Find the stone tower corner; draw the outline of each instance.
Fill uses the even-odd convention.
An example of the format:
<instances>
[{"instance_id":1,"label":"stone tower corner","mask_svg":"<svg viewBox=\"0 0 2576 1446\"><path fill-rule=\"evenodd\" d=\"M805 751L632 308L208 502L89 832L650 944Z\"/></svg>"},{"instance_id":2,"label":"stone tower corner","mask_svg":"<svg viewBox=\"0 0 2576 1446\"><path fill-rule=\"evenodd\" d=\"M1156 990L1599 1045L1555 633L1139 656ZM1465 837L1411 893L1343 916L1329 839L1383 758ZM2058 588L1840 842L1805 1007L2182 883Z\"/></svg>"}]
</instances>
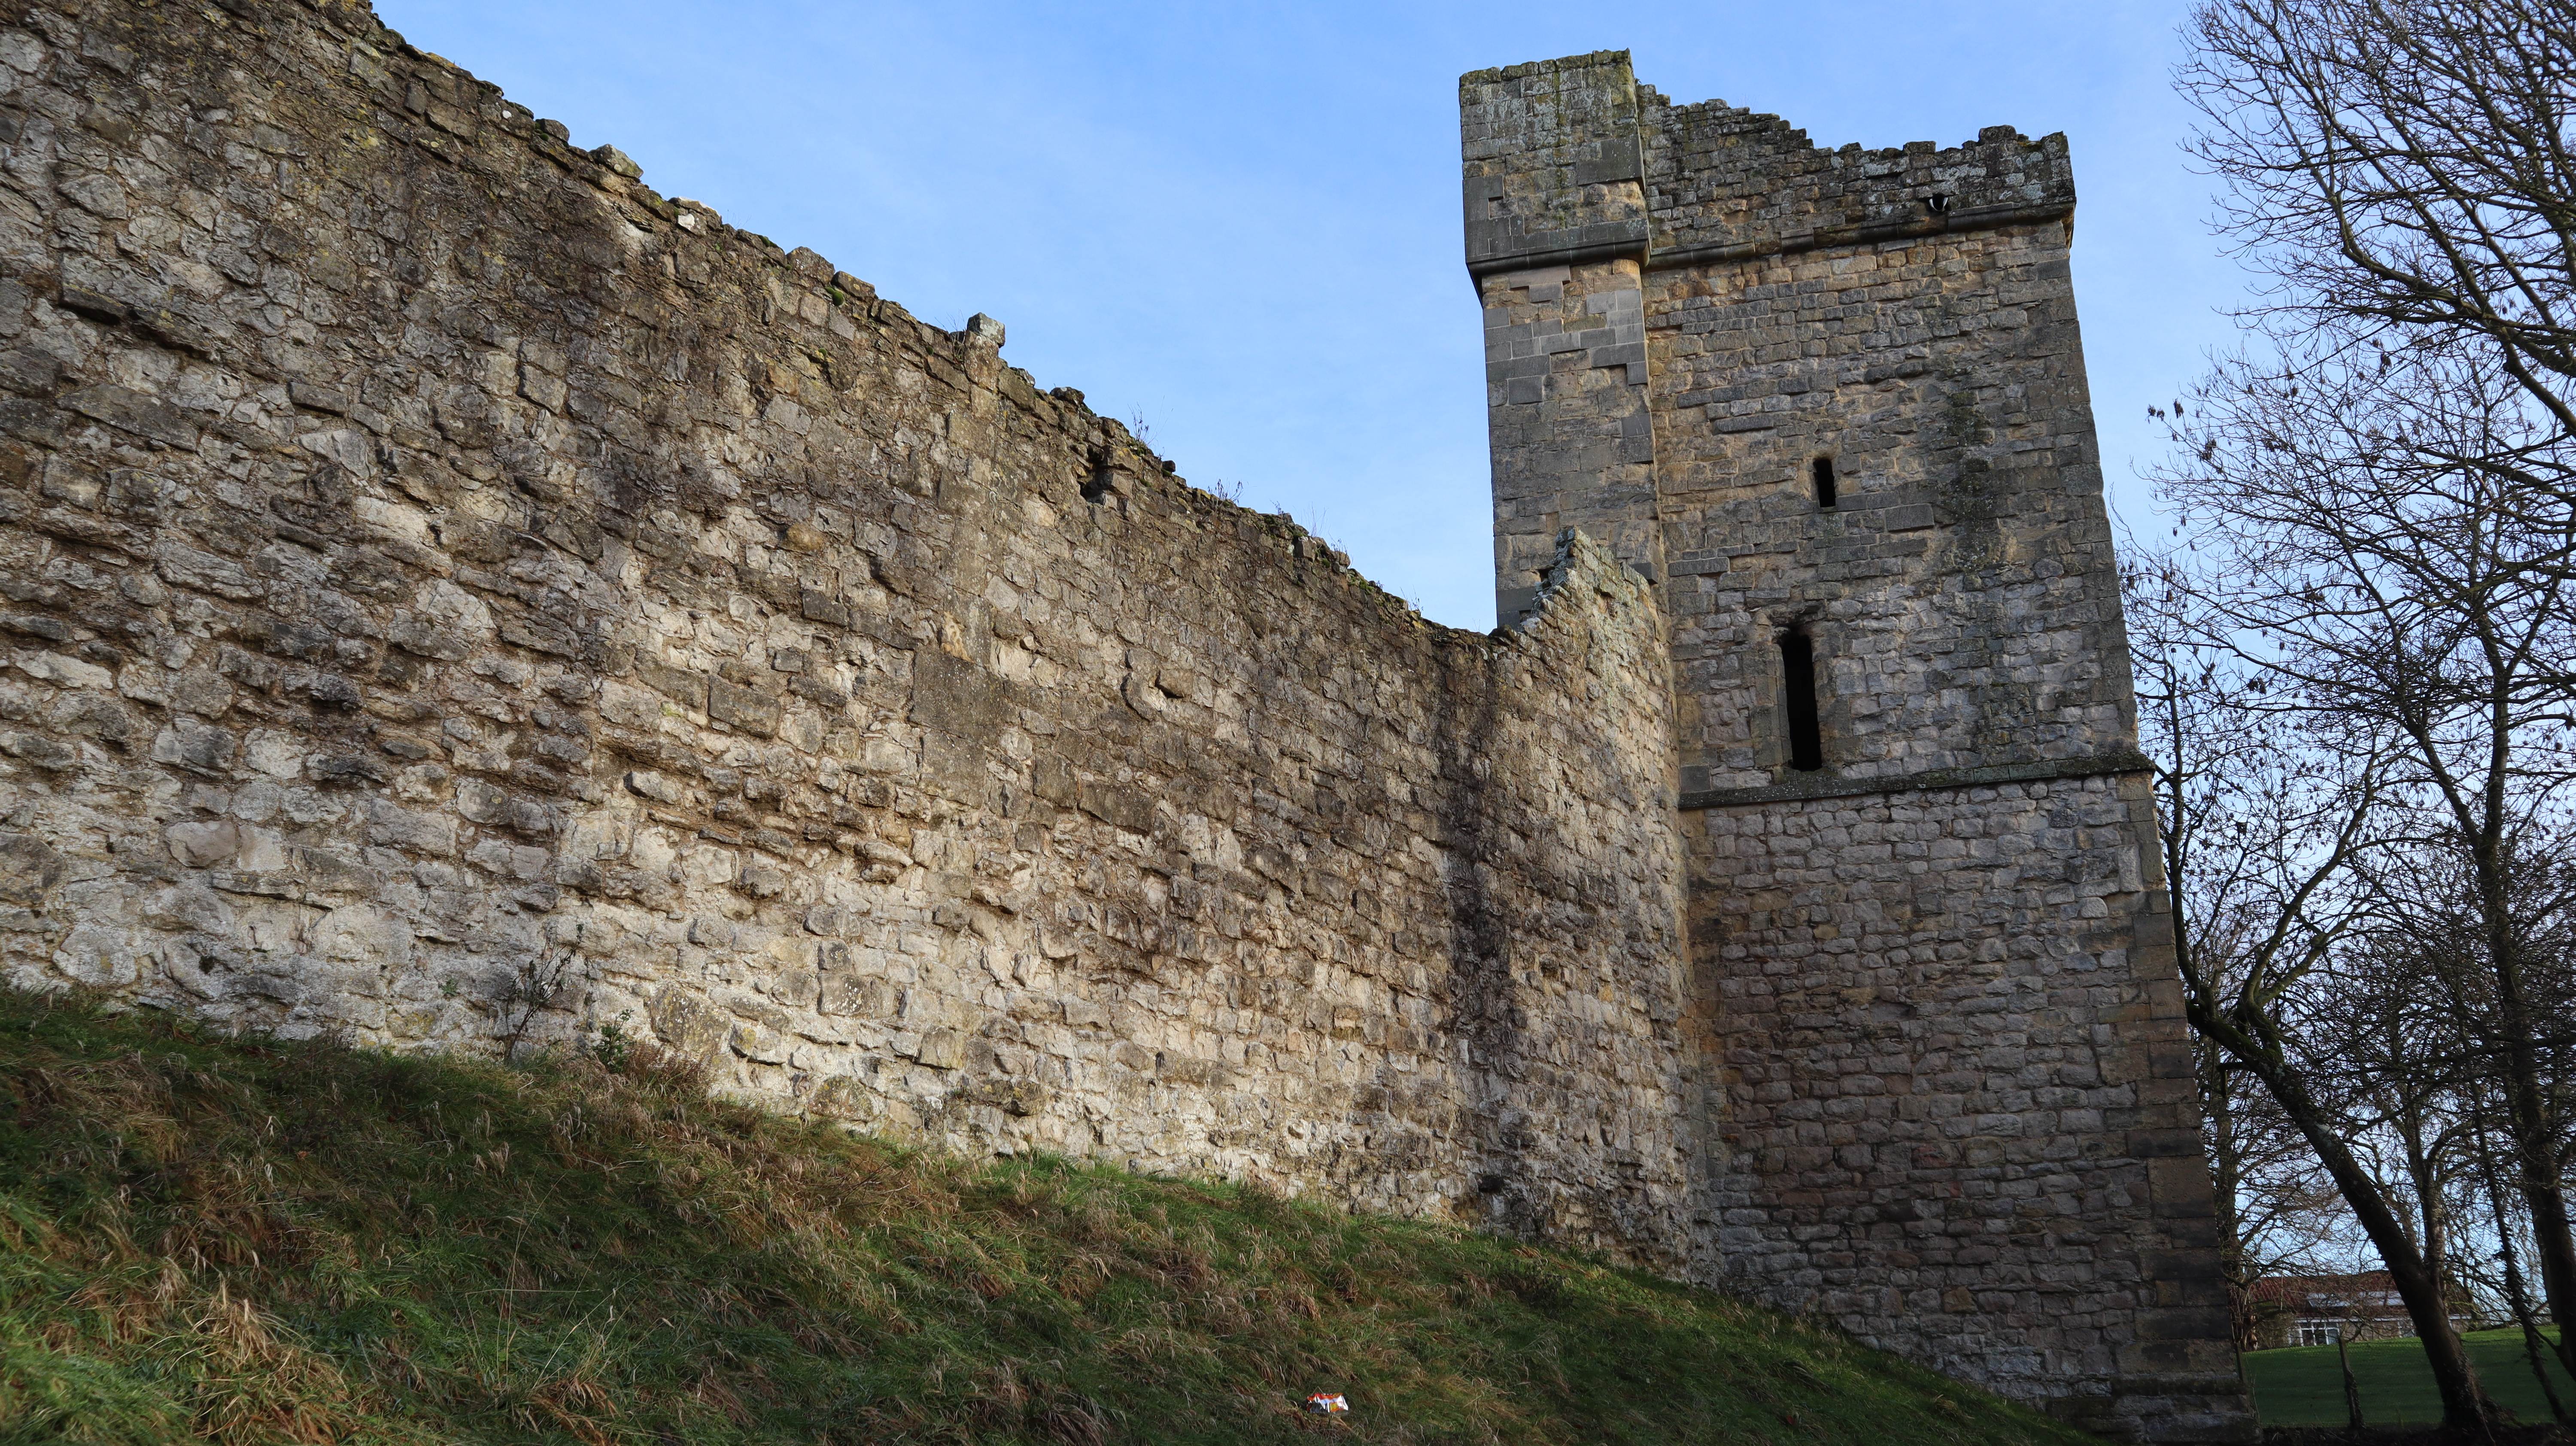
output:
<instances>
[{"instance_id":1,"label":"stone tower corner","mask_svg":"<svg viewBox=\"0 0 2576 1446\"><path fill-rule=\"evenodd\" d=\"M1564 528L1599 537L1660 601L1672 659L1675 764L1689 874L1695 1270L1705 1278L1838 1321L1863 1337L2124 1437L2163 1441L2248 1440L2252 1422L2234 1373L2180 1011L2069 267L2075 192L2066 139L1992 126L1956 147L1821 148L1781 119L1716 102L1677 106L1637 80L1623 51L1467 74L1460 82L1465 260L1483 307L1499 614L1524 614Z\"/></svg>"}]
</instances>

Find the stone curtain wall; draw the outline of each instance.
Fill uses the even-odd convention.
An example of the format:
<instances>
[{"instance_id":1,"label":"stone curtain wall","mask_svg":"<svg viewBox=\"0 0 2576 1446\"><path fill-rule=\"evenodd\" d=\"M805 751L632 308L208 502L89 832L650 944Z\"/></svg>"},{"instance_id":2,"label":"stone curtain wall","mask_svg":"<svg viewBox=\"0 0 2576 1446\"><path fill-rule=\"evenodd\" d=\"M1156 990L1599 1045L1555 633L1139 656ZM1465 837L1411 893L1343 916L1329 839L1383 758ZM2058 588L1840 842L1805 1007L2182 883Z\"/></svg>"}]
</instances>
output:
<instances>
[{"instance_id":1,"label":"stone curtain wall","mask_svg":"<svg viewBox=\"0 0 2576 1446\"><path fill-rule=\"evenodd\" d=\"M2074 194L2066 142L1992 126L1967 146L1821 150L1781 120L1712 103L1678 108L1635 80L1620 52L1471 73L1460 81L1469 269L1484 298L1503 598L1551 528L1576 521L1656 583L1671 629L1681 794L1691 855L1692 1039L1697 1273L2124 1436L2178 1442L2252 1437L2234 1370L2173 962L2068 264ZM1812 645L1823 767L1795 768L1781 636L1795 631ZM1644 377L1575 316L1630 285L1644 317ZM1813 466L1833 462L1835 505L1820 506Z\"/></svg>"},{"instance_id":2,"label":"stone curtain wall","mask_svg":"<svg viewBox=\"0 0 2576 1446\"><path fill-rule=\"evenodd\" d=\"M87 986L220 1021L411 1047L561 1044L612 1025L708 1061L725 1087L899 1135L1000 1152L1040 1148L1268 1179L1395 1211L1462 1214L1671 1266L1682 1257L1679 858L1664 631L1651 592L1588 541L1562 545L1528 626L1492 639L1428 626L1309 535L1189 489L1118 427L1002 362L997 324L937 331L806 250L790 253L643 186L625 156L568 149L562 133L348 5L239 0L183 7L97 0L0 10L0 944L14 983Z\"/></svg>"}]
</instances>

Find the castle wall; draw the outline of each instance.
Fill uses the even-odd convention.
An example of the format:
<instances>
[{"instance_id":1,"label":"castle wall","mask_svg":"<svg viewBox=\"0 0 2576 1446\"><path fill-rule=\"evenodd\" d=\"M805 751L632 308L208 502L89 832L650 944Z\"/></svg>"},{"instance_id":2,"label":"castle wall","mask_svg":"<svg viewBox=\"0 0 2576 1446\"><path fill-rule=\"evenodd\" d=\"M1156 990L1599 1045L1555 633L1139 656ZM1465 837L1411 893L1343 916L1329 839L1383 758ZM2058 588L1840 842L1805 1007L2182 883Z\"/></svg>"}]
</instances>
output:
<instances>
[{"instance_id":1,"label":"castle wall","mask_svg":"<svg viewBox=\"0 0 2576 1446\"><path fill-rule=\"evenodd\" d=\"M1596 263L1518 270L1481 279L1489 387L1510 400L1494 411L1493 460L1498 620L1514 624L1532 611L1559 532L1574 528L1607 544L1643 578L1658 577L1664 535L1655 506L1653 421L1648 398L1643 287L1635 261L1615 259Z\"/></svg>"},{"instance_id":2,"label":"castle wall","mask_svg":"<svg viewBox=\"0 0 2576 1446\"><path fill-rule=\"evenodd\" d=\"M1476 1218L1674 1268L1683 1252L1679 859L1664 630L1652 593L1591 542L1553 540L1527 625L1491 638L1429 626L1299 529L1193 491L1119 428L1001 361L999 326L927 327L850 275L651 192L615 151L574 152L556 128L382 29L363 6L235 0L191 8L66 0L0 13L0 952L15 984L82 987L223 1022L417 1048L563 1044L611 1027L706 1060L723 1087L905 1137L1257 1177L1385 1209Z\"/></svg>"},{"instance_id":3,"label":"castle wall","mask_svg":"<svg viewBox=\"0 0 2576 1446\"><path fill-rule=\"evenodd\" d=\"M1671 630L1679 765L1690 857L1693 1087L1696 1272L2124 1437L2247 1440L2253 1427L2233 1367L2183 1029L2068 265L2074 195L2065 142L1991 127L1966 147L1820 150L1780 120L1712 103L1677 108L1634 79L1624 53L1607 52L1466 75L1460 83L1469 270L1485 303L1504 601L1547 518L1583 516L1660 595ZM1598 292L1632 277L1645 340L1641 397L1621 394L1623 357L1558 342L1539 367L1520 358L1571 326L1561 275ZM1812 647L1821 768L1798 768L1782 636ZM1642 403L1648 444L1600 471L1600 438ZM1817 459L1832 462L1832 505L1817 490Z\"/></svg>"}]
</instances>

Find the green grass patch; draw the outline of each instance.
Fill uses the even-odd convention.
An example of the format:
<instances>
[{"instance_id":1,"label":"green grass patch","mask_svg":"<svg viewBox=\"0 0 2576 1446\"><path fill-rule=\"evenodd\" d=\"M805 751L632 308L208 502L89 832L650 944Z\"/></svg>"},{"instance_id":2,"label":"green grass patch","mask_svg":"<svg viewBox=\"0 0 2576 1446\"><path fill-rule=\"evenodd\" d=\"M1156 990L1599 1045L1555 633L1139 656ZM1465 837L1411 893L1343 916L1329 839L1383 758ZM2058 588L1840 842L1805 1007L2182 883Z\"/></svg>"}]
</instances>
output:
<instances>
[{"instance_id":1,"label":"green grass patch","mask_svg":"<svg viewBox=\"0 0 2576 1446\"><path fill-rule=\"evenodd\" d=\"M219 1039L186 1026L0 991L0 1441L494 1443L1284 1442L1322 1435L1370 1442L2067 1443L2090 1439L1984 1394L1779 1315L1590 1260L1439 1225L1351 1215L1260 1191L1036 1160L985 1164L903 1149L706 1096L693 1072L643 1050L618 1065L565 1057L514 1068L309 1043ZM1314 1390L1346 1392L1351 1415L1321 1420L1297 1407Z\"/></svg>"},{"instance_id":2,"label":"green grass patch","mask_svg":"<svg viewBox=\"0 0 2576 1446\"><path fill-rule=\"evenodd\" d=\"M2330 1346L2273 1349L2248 1353L2241 1358L2263 1426L2344 1426L2348 1419L2337 1349ZM2430 1424L2441 1421L2440 1401L2419 1340L2405 1339L2353 1343L2349 1350L2366 1422L2371 1425ZM2469 1332L2464 1340L2490 1397L2525 1423L2543 1423L2553 1419L2526 1356L2519 1329ZM2576 1387L2554 1361L2546 1361L2561 1401L2576 1408Z\"/></svg>"}]
</instances>

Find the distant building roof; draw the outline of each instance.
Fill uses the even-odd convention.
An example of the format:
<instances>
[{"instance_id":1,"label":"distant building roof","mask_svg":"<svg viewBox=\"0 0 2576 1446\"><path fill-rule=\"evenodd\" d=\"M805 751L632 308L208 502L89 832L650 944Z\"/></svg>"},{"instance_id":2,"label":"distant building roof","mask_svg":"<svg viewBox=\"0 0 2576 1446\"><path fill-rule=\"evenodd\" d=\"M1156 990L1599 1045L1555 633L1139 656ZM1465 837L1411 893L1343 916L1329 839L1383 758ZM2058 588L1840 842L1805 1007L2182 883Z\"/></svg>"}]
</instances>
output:
<instances>
[{"instance_id":1,"label":"distant building roof","mask_svg":"<svg viewBox=\"0 0 2576 1446\"><path fill-rule=\"evenodd\" d=\"M2389 1272L2383 1270L2344 1274L2263 1276L2250 1283L2249 1294L2258 1307L2268 1307L2301 1315L2329 1315L2348 1318L2379 1319L2406 1315L2406 1308ZM2455 1289L2455 1310L2467 1306L2466 1294Z\"/></svg>"}]
</instances>

